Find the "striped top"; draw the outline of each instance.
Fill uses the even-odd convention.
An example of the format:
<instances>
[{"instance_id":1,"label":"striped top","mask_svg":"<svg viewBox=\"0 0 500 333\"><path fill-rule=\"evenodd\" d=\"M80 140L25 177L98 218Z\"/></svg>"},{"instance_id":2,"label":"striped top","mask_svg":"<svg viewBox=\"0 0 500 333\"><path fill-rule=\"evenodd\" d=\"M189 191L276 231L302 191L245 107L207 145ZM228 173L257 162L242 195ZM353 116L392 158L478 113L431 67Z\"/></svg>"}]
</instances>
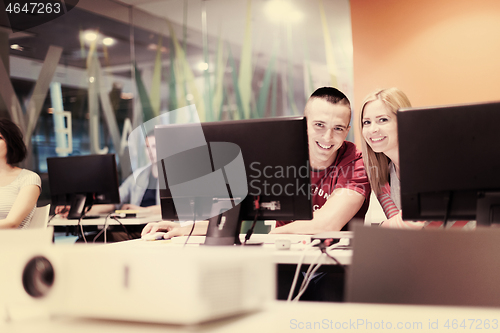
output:
<instances>
[{"instance_id":1,"label":"striped top","mask_svg":"<svg viewBox=\"0 0 500 333\"><path fill-rule=\"evenodd\" d=\"M38 174L28 170L22 169L20 173L14 181L6 186L0 187L0 219L5 219L14 203L21 189L22 188L29 185L36 185L41 188L41 180ZM28 227L33 215L35 211L36 204L26 218L22 222L18 228L21 229Z\"/></svg>"}]
</instances>

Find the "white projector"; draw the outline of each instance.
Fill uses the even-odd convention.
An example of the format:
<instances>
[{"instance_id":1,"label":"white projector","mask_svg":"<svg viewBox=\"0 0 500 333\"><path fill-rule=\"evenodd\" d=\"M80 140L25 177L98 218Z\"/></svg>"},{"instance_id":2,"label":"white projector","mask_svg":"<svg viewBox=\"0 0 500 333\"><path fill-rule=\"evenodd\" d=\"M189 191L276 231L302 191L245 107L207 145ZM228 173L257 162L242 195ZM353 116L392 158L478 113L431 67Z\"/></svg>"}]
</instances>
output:
<instances>
[{"instance_id":1,"label":"white projector","mask_svg":"<svg viewBox=\"0 0 500 333\"><path fill-rule=\"evenodd\" d=\"M7 314L30 308L44 309L51 315L63 315L94 318L176 324L194 324L260 309L268 302L275 298L275 270L268 252L259 249L238 247L206 247L186 248L174 247L134 248L82 245L65 246L54 245L39 248L17 249L17 254L12 257L8 280L10 287L3 304Z\"/></svg>"}]
</instances>

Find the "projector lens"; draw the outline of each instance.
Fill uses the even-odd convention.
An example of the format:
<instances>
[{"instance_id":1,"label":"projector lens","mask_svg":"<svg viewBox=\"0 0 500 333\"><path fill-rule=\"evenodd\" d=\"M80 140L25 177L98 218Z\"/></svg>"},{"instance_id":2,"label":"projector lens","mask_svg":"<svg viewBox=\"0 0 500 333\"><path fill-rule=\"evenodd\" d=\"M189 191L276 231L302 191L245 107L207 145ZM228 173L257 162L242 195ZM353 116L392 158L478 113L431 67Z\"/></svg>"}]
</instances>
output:
<instances>
[{"instance_id":1,"label":"projector lens","mask_svg":"<svg viewBox=\"0 0 500 333\"><path fill-rule=\"evenodd\" d=\"M54 272L53 267L49 260L42 256L38 256L31 259L24 268L22 280L25 291L31 296L37 298L45 296L49 291L53 284L54 280Z\"/></svg>"}]
</instances>

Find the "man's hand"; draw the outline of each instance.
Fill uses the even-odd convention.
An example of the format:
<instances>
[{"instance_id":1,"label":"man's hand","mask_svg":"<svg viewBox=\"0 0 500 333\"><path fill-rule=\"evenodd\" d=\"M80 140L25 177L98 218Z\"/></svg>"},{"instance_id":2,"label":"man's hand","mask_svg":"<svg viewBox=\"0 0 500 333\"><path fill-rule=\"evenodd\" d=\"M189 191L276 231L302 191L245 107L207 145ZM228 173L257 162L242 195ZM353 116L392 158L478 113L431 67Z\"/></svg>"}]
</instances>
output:
<instances>
[{"instance_id":1,"label":"man's hand","mask_svg":"<svg viewBox=\"0 0 500 333\"><path fill-rule=\"evenodd\" d=\"M162 221L158 222L148 223L141 232L141 236L151 233L154 233L158 231L167 233L162 237L165 239L169 239L173 237L182 236L188 235L191 231L192 225L182 226L178 223L169 221ZM207 230L208 222L206 221L197 221L194 228L193 235L205 235Z\"/></svg>"},{"instance_id":2,"label":"man's hand","mask_svg":"<svg viewBox=\"0 0 500 333\"><path fill-rule=\"evenodd\" d=\"M55 214L59 215L64 218L66 218L69 212L70 208L70 206L66 206L68 205L64 206L56 206L54 212Z\"/></svg>"}]
</instances>

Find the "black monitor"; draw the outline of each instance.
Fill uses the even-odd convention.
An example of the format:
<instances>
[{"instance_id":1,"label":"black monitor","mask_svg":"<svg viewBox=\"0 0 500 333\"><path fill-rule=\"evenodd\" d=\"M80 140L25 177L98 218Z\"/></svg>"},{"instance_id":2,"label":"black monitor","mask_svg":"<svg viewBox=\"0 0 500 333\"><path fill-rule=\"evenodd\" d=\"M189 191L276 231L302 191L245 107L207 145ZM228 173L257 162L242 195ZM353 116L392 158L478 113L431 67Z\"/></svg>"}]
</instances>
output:
<instances>
[{"instance_id":1,"label":"black monitor","mask_svg":"<svg viewBox=\"0 0 500 333\"><path fill-rule=\"evenodd\" d=\"M476 220L478 225L489 225L493 223L500 223L500 160L498 156L500 149L500 142L498 138L500 119L500 102L400 109L397 116L398 126L402 211L404 220L436 220L445 222L449 219L460 220Z\"/></svg>"},{"instance_id":2,"label":"black monitor","mask_svg":"<svg viewBox=\"0 0 500 333\"><path fill-rule=\"evenodd\" d=\"M70 219L79 219L85 214L85 208L91 207L94 204L116 204L120 203L118 178L116 162L114 154L94 155L47 158L47 164L52 205L71 205L68 217Z\"/></svg>"},{"instance_id":3,"label":"black monitor","mask_svg":"<svg viewBox=\"0 0 500 333\"><path fill-rule=\"evenodd\" d=\"M283 117L279 118L210 122L201 124L202 133L199 132L200 124L164 125L155 127L156 144L159 166L160 193L162 216L163 220L176 220L181 219L177 212L182 201L171 191L172 183L169 184L169 170L181 170L184 178L184 184L190 181L203 185L202 177L222 168L227 187L226 193L223 185L219 190L212 185L210 191L201 191L202 186L194 186L192 190L197 197L194 201L189 192L185 197L185 205L192 205L197 213L191 220L217 211L227 211L210 219L205 245L231 245L240 243L239 236L242 220L281 220L312 219L312 206L311 202L309 157L306 119L302 117ZM241 151L243 175L238 178L236 167L232 169L224 165L236 164ZM179 152L168 158L162 158L176 152L175 146L180 142L194 148L187 151ZM235 202L228 201L227 193L236 199L242 197L242 201L230 209ZM236 193L235 186L243 185L249 193ZM217 162L216 155L222 151L226 154ZM200 146L194 138L200 138L207 142ZM209 204L200 204L204 200ZM183 215L183 220L190 217Z\"/></svg>"}]
</instances>

